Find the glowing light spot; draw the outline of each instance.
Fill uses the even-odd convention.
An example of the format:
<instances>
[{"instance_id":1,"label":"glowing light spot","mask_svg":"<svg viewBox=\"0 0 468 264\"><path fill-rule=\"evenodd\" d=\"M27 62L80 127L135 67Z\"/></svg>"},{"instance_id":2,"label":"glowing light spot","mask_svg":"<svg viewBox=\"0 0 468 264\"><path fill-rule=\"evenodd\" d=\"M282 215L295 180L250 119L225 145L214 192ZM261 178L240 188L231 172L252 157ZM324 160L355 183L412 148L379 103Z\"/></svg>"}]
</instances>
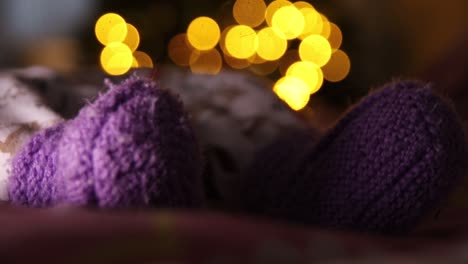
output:
<instances>
[{"instance_id":1,"label":"glowing light spot","mask_svg":"<svg viewBox=\"0 0 468 264\"><path fill-rule=\"evenodd\" d=\"M129 47L122 43L118 42L114 42L107 45L102 51L100 57L101 65L104 70L109 74L114 75L120 75L125 73L131 68L133 61L133 57L132 52Z\"/></svg>"},{"instance_id":2,"label":"glowing light spot","mask_svg":"<svg viewBox=\"0 0 468 264\"><path fill-rule=\"evenodd\" d=\"M300 43L299 48L299 53L301 60L315 63L317 66L321 67L327 63L330 59L332 51L329 42L323 36L317 35L311 35L306 38Z\"/></svg>"},{"instance_id":3,"label":"glowing light spot","mask_svg":"<svg viewBox=\"0 0 468 264\"><path fill-rule=\"evenodd\" d=\"M340 29L336 24L332 23L330 23L330 34L328 38L328 40L331 46L333 51L338 50L342 43L342 33Z\"/></svg>"},{"instance_id":4,"label":"glowing light spot","mask_svg":"<svg viewBox=\"0 0 468 264\"><path fill-rule=\"evenodd\" d=\"M297 50L293 49L291 50L289 50L283 55L279 61L279 71L282 76L286 75L287 70L291 64L292 64L295 62L300 60L300 58Z\"/></svg>"},{"instance_id":5,"label":"glowing light spot","mask_svg":"<svg viewBox=\"0 0 468 264\"><path fill-rule=\"evenodd\" d=\"M300 9L305 8L313 8L313 7L310 3L303 1L296 1L298 2L294 2L293 4L296 8L300 10Z\"/></svg>"},{"instance_id":6,"label":"glowing light spot","mask_svg":"<svg viewBox=\"0 0 468 264\"><path fill-rule=\"evenodd\" d=\"M208 17L198 17L192 21L188 27L187 32L187 37L190 44L196 49L204 51L205 50L209 50L215 47L219 40L220 36L220 29L217 23L212 19Z\"/></svg>"},{"instance_id":7,"label":"glowing light spot","mask_svg":"<svg viewBox=\"0 0 468 264\"><path fill-rule=\"evenodd\" d=\"M99 42L105 45L114 42L122 42L125 38L127 34L127 25L124 19L120 15L113 13L108 13L101 16L97 21L95 25L95 34Z\"/></svg>"},{"instance_id":8,"label":"glowing light spot","mask_svg":"<svg viewBox=\"0 0 468 264\"><path fill-rule=\"evenodd\" d=\"M136 58L134 56L133 58L131 68L138 68L138 62Z\"/></svg>"},{"instance_id":9,"label":"glowing light spot","mask_svg":"<svg viewBox=\"0 0 468 264\"><path fill-rule=\"evenodd\" d=\"M134 59L137 63L139 68L153 68L153 62L150 56L144 52L140 51L136 51L133 53Z\"/></svg>"},{"instance_id":10,"label":"glowing light spot","mask_svg":"<svg viewBox=\"0 0 468 264\"><path fill-rule=\"evenodd\" d=\"M132 25L127 23L127 33L125 38L123 41L123 43L127 45L132 51L134 51L138 48L140 41L140 37L137 29Z\"/></svg>"},{"instance_id":11,"label":"glowing light spot","mask_svg":"<svg viewBox=\"0 0 468 264\"><path fill-rule=\"evenodd\" d=\"M258 75L265 76L270 74L274 72L278 67L278 61L267 61L267 62L260 64L254 64L250 65L249 70L254 73Z\"/></svg>"},{"instance_id":12,"label":"glowing light spot","mask_svg":"<svg viewBox=\"0 0 468 264\"><path fill-rule=\"evenodd\" d=\"M320 13L322 20L322 24L323 24L321 33L319 34L326 38L328 38L330 35L331 30L331 26L329 21L325 15L321 14Z\"/></svg>"},{"instance_id":13,"label":"glowing light spot","mask_svg":"<svg viewBox=\"0 0 468 264\"><path fill-rule=\"evenodd\" d=\"M272 26L280 31L284 33L285 37L288 39L293 39L299 36L303 32L305 23L303 14L295 7L291 5L292 6L284 6L277 10L273 16L272 21Z\"/></svg>"},{"instance_id":14,"label":"glowing light spot","mask_svg":"<svg viewBox=\"0 0 468 264\"><path fill-rule=\"evenodd\" d=\"M262 58L269 61L278 60L285 52L287 48L287 41L283 33L276 29L271 27L266 27L261 30L257 33L258 39L258 43L257 54Z\"/></svg>"},{"instance_id":15,"label":"glowing light spot","mask_svg":"<svg viewBox=\"0 0 468 264\"><path fill-rule=\"evenodd\" d=\"M323 72L321 68L317 68L318 78L318 80L316 88L314 90L318 91L322 86L324 81L324 76Z\"/></svg>"},{"instance_id":16,"label":"glowing light spot","mask_svg":"<svg viewBox=\"0 0 468 264\"><path fill-rule=\"evenodd\" d=\"M302 8L300 10L304 17L305 25L304 24L304 29L299 37L299 39L303 39L308 36L311 35L317 34L318 35L322 32L323 22L321 15L313 8Z\"/></svg>"},{"instance_id":17,"label":"glowing light spot","mask_svg":"<svg viewBox=\"0 0 468 264\"><path fill-rule=\"evenodd\" d=\"M250 66L251 64L248 60L244 59L238 59L228 55L225 52L223 55L225 61L227 65L234 69L244 69Z\"/></svg>"},{"instance_id":18,"label":"glowing light spot","mask_svg":"<svg viewBox=\"0 0 468 264\"><path fill-rule=\"evenodd\" d=\"M255 54L258 44L257 35L255 31L251 27L243 25L238 25L233 27L227 32L225 41L226 49L230 55L236 58L241 59L245 59Z\"/></svg>"},{"instance_id":19,"label":"glowing light spot","mask_svg":"<svg viewBox=\"0 0 468 264\"><path fill-rule=\"evenodd\" d=\"M257 55L259 54L254 54L254 55L246 59L252 64L261 64L266 62L267 61L259 56Z\"/></svg>"},{"instance_id":20,"label":"glowing light spot","mask_svg":"<svg viewBox=\"0 0 468 264\"><path fill-rule=\"evenodd\" d=\"M309 94L313 94L319 90L320 86L318 86L319 82L319 72L320 68L311 62L300 61L292 64L288 69L285 76L295 77L300 79L304 81L307 85Z\"/></svg>"},{"instance_id":21,"label":"glowing light spot","mask_svg":"<svg viewBox=\"0 0 468 264\"><path fill-rule=\"evenodd\" d=\"M177 65L182 66L190 66L190 57L195 56L201 52L195 50L188 44L187 35L184 33L175 36L171 39L168 45L168 51L170 59Z\"/></svg>"},{"instance_id":22,"label":"glowing light spot","mask_svg":"<svg viewBox=\"0 0 468 264\"><path fill-rule=\"evenodd\" d=\"M273 90L277 95L281 99L287 103L293 110L298 111L306 106L310 98L310 93L309 95L307 84L299 78L286 76L278 80L275 84Z\"/></svg>"},{"instance_id":23,"label":"glowing light spot","mask_svg":"<svg viewBox=\"0 0 468 264\"><path fill-rule=\"evenodd\" d=\"M292 3L288 1L284 0L275 0L269 4L265 12L265 19L267 23L268 26L272 26L273 25L272 22L273 15L277 12L277 10L283 7L292 5Z\"/></svg>"},{"instance_id":24,"label":"glowing light spot","mask_svg":"<svg viewBox=\"0 0 468 264\"><path fill-rule=\"evenodd\" d=\"M220 54L216 49L212 49L212 50L200 52L200 54L191 58L190 64L190 68L192 73L201 74L209 74L214 75L220 72L222 65L222 58Z\"/></svg>"},{"instance_id":25,"label":"glowing light spot","mask_svg":"<svg viewBox=\"0 0 468 264\"><path fill-rule=\"evenodd\" d=\"M225 42L226 38L226 36L229 31L233 26L229 26L225 28L221 33L219 44L219 46L223 53L229 55L229 53L226 48Z\"/></svg>"},{"instance_id":26,"label":"glowing light spot","mask_svg":"<svg viewBox=\"0 0 468 264\"><path fill-rule=\"evenodd\" d=\"M266 3L262 0L237 0L233 7L233 16L235 20L236 20L238 24L246 25L251 27L255 27L260 25L265 19L264 15L266 10Z\"/></svg>"},{"instance_id":27,"label":"glowing light spot","mask_svg":"<svg viewBox=\"0 0 468 264\"><path fill-rule=\"evenodd\" d=\"M337 50L337 51L333 53L331 58L329 62L322 68L325 79L331 82L337 82L342 80L349 74L351 66L350 60L346 53L341 50Z\"/></svg>"}]
</instances>

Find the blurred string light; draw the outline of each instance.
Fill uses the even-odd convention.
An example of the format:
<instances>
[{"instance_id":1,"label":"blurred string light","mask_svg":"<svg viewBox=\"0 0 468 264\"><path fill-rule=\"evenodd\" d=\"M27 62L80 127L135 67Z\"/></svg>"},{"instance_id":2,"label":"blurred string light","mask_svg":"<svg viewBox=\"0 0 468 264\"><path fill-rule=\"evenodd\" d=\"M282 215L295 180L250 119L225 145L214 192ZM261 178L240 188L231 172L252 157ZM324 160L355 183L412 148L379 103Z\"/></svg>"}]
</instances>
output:
<instances>
[{"instance_id":1,"label":"blurred string light","mask_svg":"<svg viewBox=\"0 0 468 264\"><path fill-rule=\"evenodd\" d=\"M194 56L192 52L190 63L190 68L193 73L204 74L215 74L219 73L222 67L222 57L217 49L212 49L207 51L203 51L198 55Z\"/></svg>"},{"instance_id":2,"label":"blurred string light","mask_svg":"<svg viewBox=\"0 0 468 264\"><path fill-rule=\"evenodd\" d=\"M256 74L261 76L265 76L270 74L276 71L278 67L278 61L269 61L259 64L251 64L249 68L250 71Z\"/></svg>"},{"instance_id":3,"label":"blurred string light","mask_svg":"<svg viewBox=\"0 0 468 264\"><path fill-rule=\"evenodd\" d=\"M303 15L301 13L295 6L291 5L282 7L275 12L272 18L272 27L277 29L283 33L285 37L289 40L297 38L302 32L305 24Z\"/></svg>"},{"instance_id":4,"label":"blurred string light","mask_svg":"<svg viewBox=\"0 0 468 264\"><path fill-rule=\"evenodd\" d=\"M134 62L137 64L133 66L135 67L133 68L153 68L154 66L152 60L150 56L144 52L140 51L135 51L133 54Z\"/></svg>"},{"instance_id":5,"label":"blurred string light","mask_svg":"<svg viewBox=\"0 0 468 264\"><path fill-rule=\"evenodd\" d=\"M330 33L328 39L328 40L333 51L335 51L341 46L342 42L342 33L340 29L336 24L332 23L330 23Z\"/></svg>"},{"instance_id":6,"label":"blurred string light","mask_svg":"<svg viewBox=\"0 0 468 264\"><path fill-rule=\"evenodd\" d=\"M273 21L273 17L277 11L283 7L290 6L292 5L292 3L288 1L284 0L275 0L268 5L266 10L265 13L265 19L267 23L268 26L273 26L272 19Z\"/></svg>"},{"instance_id":7,"label":"blurred string light","mask_svg":"<svg viewBox=\"0 0 468 264\"><path fill-rule=\"evenodd\" d=\"M320 14L322 21L322 29L320 35L328 39L329 38L331 29L329 20L328 19L325 15L321 14Z\"/></svg>"},{"instance_id":8,"label":"blurred string light","mask_svg":"<svg viewBox=\"0 0 468 264\"><path fill-rule=\"evenodd\" d=\"M120 15L113 13L108 13L101 16L97 21L95 25L95 33L98 41L104 45L107 45L113 42L121 42L125 39L127 32L127 25L124 19Z\"/></svg>"},{"instance_id":9,"label":"blurred string light","mask_svg":"<svg viewBox=\"0 0 468 264\"><path fill-rule=\"evenodd\" d=\"M256 32L251 27L244 25L238 25L233 27L227 32L225 42L226 49L229 54L234 57L240 59L246 59L254 55L255 55L256 51L258 47L258 38Z\"/></svg>"},{"instance_id":10,"label":"blurred string light","mask_svg":"<svg viewBox=\"0 0 468 264\"><path fill-rule=\"evenodd\" d=\"M288 44L284 34L279 30L273 27L266 27L262 29L257 33L258 41L258 46L256 51L259 56L264 59L269 61L273 61L277 60L282 57L286 50Z\"/></svg>"},{"instance_id":11,"label":"blurred string light","mask_svg":"<svg viewBox=\"0 0 468 264\"><path fill-rule=\"evenodd\" d=\"M337 50L337 51L333 53L329 62L322 68L324 77L327 81L334 82L338 82L344 79L348 74L349 73L351 64L350 65L350 60L346 53L341 50Z\"/></svg>"},{"instance_id":12,"label":"blurred string light","mask_svg":"<svg viewBox=\"0 0 468 264\"><path fill-rule=\"evenodd\" d=\"M322 70L313 63L305 61L298 61L289 66L285 76L295 77L302 80L306 83L308 90L308 94L312 94L318 91L319 87L319 77L322 76L318 73Z\"/></svg>"},{"instance_id":13,"label":"blurred string light","mask_svg":"<svg viewBox=\"0 0 468 264\"><path fill-rule=\"evenodd\" d=\"M239 0L234 3L233 10L233 16L237 23L245 25L252 27L256 27L262 24L265 18L266 5L263 0Z\"/></svg>"},{"instance_id":14,"label":"blurred string light","mask_svg":"<svg viewBox=\"0 0 468 264\"><path fill-rule=\"evenodd\" d=\"M173 37L170 41L168 45L168 51L170 59L177 65L182 66L190 66L190 58L195 59L191 56L199 56L200 52L192 47L188 42L187 36L184 32Z\"/></svg>"},{"instance_id":15,"label":"blurred string light","mask_svg":"<svg viewBox=\"0 0 468 264\"><path fill-rule=\"evenodd\" d=\"M255 54L253 55L246 60L252 64L259 64L266 63L267 61L257 54Z\"/></svg>"},{"instance_id":16,"label":"blurred string light","mask_svg":"<svg viewBox=\"0 0 468 264\"><path fill-rule=\"evenodd\" d=\"M127 23L126 25L127 27L127 33L125 38L123 41L123 43L127 45L132 51L132 52L136 50L138 48L140 40L140 37L137 29L132 25Z\"/></svg>"},{"instance_id":17,"label":"blurred string light","mask_svg":"<svg viewBox=\"0 0 468 264\"><path fill-rule=\"evenodd\" d=\"M133 58L131 49L126 45L122 43L118 42L112 42L105 46L101 53L100 59L102 67L109 73L113 75L120 75L126 73L131 67L133 63Z\"/></svg>"},{"instance_id":18,"label":"blurred string light","mask_svg":"<svg viewBox=\"0 0 468 264\"><path fill-rule=\"evenodd\" d=\"M169 57L176 65L189 67L194 74L217 74L224 64L233 69L247 69L257 75L268 75L278 71L282 77L274 84L273 91L294 110L299 110L306 106L311 94L315 93L322 87L324 80L335 82L341 81L349 74L351 66L349 58L345 52L340 49L343 37L340 28L321 13L316 10L313 5L305 1L292 2L284 0L275 0L266 4L264 0L236 0L233 6L232 15L237 24L227 26L221 29L216 21L208 17L197 17L189 25L186 33L174 36L169 43L168 48ZM298 48L289 48L292 41L299 42Z\"/></svg>"},{"instance_id":19,"label":"blurred string light","mask_svg":"<svg viewBox=\"0 0 468 264\"><path fill-rule=\"evenodd\" d=\"M231 56L226 53L223 53L223 58L227 65L234 69L244 69L250 66L251 64L248 60L244 59L238 59Z\"/></svg>"},{"instance_id":20,"label":"blurred string light","mask_svg":"<svg viewBox=\"0 0 468 264\"><path fill-rule=\"evenodd\" d=\"M115 13L107 13L98 18L95 25L95 35L99 42L104 45L103 49L100 56L100 63L105 72L111 75L121 75L126 73L133 67L153 67L153 63L149 55L141 51L137 51L140 41L140 37L137 28L131 24L127 23L123 17Z\"/></svg>"},{"instance_id":21,"label":"blurred string light","mask_svg":"<svg viewBox=\"0 0 468 264\"><path fill-rule=\"evenodd\" d=\"M313 8L313 7L310 3L303 1L296 1L298 2L294 2L293 5L299 10L303 8Z\"/></svg>"},{"instance_id":22,"label":"blurred string light","mask_svg":"<svg viewBox=\"0 0 468 264\"><path fill-rule=\"evenodd\" d=\"M187 35L189 43L196 49L204 51L208 51L216 46L220 38L220 29L216 21L208 17L199 17L191 22L187 30Z\"/></svg>"},{"instance_id":23,"label":"blurred string light","mask_svg":"<svg viewBox=\"0 0 468 264\"><path fill-rule=\"evenodd\" d=\"M331 57L332 50L330 44L327 39L320 35L311 35L302 40L299 46L299 55L302 61L308 61L314 63L318 66L324 66L328 62Z\"/></svg>"},{"instance_id":24,"label":"blurred string light","mask_svg":"<svg viewBox=\"0 0 468 264\"><path fill-rule=\"evenodd\" d=\"M286 102L293 110L299 110L305 107L308 103L310 94L309 93L309 89L306 83L302 79L295 77L287 76L278 80L274 85L273 90L278 96L280 98Z\"/></svg>"},{"instance_id":25,"label":"blurred string light","mask_svg":"<svg viewBox=\"0 0 468 264\"><path fill-rule=\"evenodd\" d=\"M303 14L304 20L304 27L303 31L299 37L301 40L310 35L318 34L322 34L323 22L321 15L313 8L311 7L305 7L300 9L302 16Z\"/></svg>"}]
</instances>

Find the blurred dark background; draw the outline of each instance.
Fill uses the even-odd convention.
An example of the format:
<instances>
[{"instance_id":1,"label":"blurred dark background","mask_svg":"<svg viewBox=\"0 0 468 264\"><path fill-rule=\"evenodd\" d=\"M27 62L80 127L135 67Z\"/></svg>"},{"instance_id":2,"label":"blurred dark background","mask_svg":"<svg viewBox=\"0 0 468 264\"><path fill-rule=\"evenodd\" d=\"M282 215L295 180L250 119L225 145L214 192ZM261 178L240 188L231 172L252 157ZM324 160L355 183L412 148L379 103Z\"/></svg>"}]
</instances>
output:
<instances>
[{"instance_id":1,"label":"blurred dark background","mask_svg":"<svg viewBox=\"0 0 468 264\"><path fill-rule=\"evenodd\" d=\"M102 47L94 36L94 25L99 16L108 12L116 12L138 28L141 40L139 49L143 50L151 56L156 64L172 63L168 58L166 47L171 37L185 31L191 20L200 15L209 16L217 20L222 28L232 21L230 12L234 1L210 0L135 1L73 0L2 0L0 6L0 68L8 68L35 65L44 65L67 74L93 69L99 70L99 54ZM369 88L379 85L395 77L410 77L417 76L439 61L467 34L468 22L466 18L468 7L468 0L458 0L437 1L431 0L334 0L315 0L310 2L321 12L340 27L343 33L343 43L341 48L349 54L352 66L349 76L343 81L336 83L326 82L318 94L338 105L347 105L366 93ZM272 80L279 77L274 74L269 76Z\"/></svg>"}]
</instances>

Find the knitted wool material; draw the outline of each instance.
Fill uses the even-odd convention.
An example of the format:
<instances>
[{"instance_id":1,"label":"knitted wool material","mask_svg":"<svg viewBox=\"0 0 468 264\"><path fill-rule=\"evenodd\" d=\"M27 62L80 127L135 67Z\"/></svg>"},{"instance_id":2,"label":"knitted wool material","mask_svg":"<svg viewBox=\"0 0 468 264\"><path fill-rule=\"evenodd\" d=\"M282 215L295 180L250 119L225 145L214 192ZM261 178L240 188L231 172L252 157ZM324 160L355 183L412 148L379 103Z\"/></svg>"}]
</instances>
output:
<instances>
[{"instance_id":1,"label":"knitted wool material","mask_svg":"<svg viewBox=\"0 0 468 264\"><path fill-rule=\"evenodd\" d=\"M403 233L413 227L427 214L437 207L464 173L467 153L463 132L455 114L445 102L433 93L430 86L410 81L389 83L379 91L370 95L344 117L333 129L305 154L300 154L301 162L285 169L282 162L277 162L276 170L290 172L286 181L284 175L278 175L270 170L258 171L257 178L252 179L254 185L260 181L265 184L255 192L268 192L271 200L261 209L269 215L302 223L331 228L382 233ZM270 177L281 177L281 184L277 184L278 180L271 180ZM284 166L291 166L286 161Z\"/></svg>"},{"instance_id":2,"label":"knitted wool material","mask_svg":"<svg viewBox=\"0 0 468 264\"><path fill-rule=\"evenodd\" d=\"M20 205L25 205L33 207L41 207L54 205L59 199L60 195L56 185L57 179L56 177L58 156L57 148L63 133L64 122L52 127L38 132L26 143L13 159L12 163L11 176L9 180L9 196L11 204Z\"/></svg>"},{"instance_id":3,"label":"knitted wool material","mask_svg":"<svg viewBox=\"0 0 468 264\"><path fill-rule=\"evenodd\" d=\"M23 149L15 159L13 166L12 183L19 177L25 178L28 186L35 186L39 184L50 186L50 191L32 192L33 187L27 187L23 184L11 184L10 195L14 203L38 207L62 204L85 206L89 205L108 208L153 206L162 207L168 206L187 207L199 206L202 201L202 195L200 159L198 147L181 102L166 90L158 88L155 82L133 76L118 85L114 85L107 81L109 91L81 110L77 117L64 125L62 134L50 139L54 143L55 151L44 150L44 159L38 159L31 153L46 146L41 144L41 133L35 136ZM24 173L19 176L16 172L18 167L23 169Z\"/></svg>"}]
</instances>

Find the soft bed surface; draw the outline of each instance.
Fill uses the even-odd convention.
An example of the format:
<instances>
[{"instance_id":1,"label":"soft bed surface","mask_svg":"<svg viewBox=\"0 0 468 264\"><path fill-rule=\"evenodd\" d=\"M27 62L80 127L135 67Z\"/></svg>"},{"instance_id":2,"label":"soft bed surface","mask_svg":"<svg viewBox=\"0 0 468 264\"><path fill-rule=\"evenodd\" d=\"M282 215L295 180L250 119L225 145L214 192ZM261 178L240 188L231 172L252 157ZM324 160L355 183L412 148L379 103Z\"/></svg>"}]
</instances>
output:
<instances>
[{"instance_id":1,"label":"soft bed surface","mask_svg":"<svg viewBox=\"0 0 468 264\"><path fill-rule=\"evenodd\" d=\"M45 263L188 263L380 263L451 263L466 263L468 259L468 214L466 209L446 209L439 216L418 229L414 233L404 237L379 237L362 234L330 231L291 225L262 219L202 211L172 211L168 210L148 211L99 211L82 209L60 208L39 210L35 209L13 208L7 205L2 205L0 211L0 254L3 263L29 262L39 260Z\"/></svg>"}]
</instances>

